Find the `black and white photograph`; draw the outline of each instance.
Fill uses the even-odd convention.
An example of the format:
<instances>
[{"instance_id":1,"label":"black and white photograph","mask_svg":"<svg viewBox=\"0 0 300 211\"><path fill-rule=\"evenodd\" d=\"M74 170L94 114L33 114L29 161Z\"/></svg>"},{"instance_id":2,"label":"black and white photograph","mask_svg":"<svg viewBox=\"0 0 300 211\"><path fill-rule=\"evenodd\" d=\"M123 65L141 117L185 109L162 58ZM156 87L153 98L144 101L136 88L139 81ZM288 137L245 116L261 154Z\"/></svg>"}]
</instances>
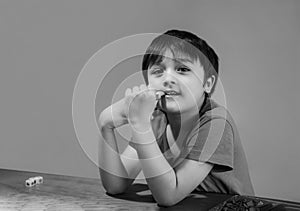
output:
<instances>
[{"instance_id":1,"label":"black and white photograph","mask_svg":"<svg viewBox=\"0 0 300 211\"><path fill-rule=\"evenodd\" d=\"M0 211L39 211L154 210L262 211L300 210L300 139L298 134L300 122L300 84L300 1L296 0L129 0L125 1L85 0L0 0Z\"/></svg>"}]
</instances>

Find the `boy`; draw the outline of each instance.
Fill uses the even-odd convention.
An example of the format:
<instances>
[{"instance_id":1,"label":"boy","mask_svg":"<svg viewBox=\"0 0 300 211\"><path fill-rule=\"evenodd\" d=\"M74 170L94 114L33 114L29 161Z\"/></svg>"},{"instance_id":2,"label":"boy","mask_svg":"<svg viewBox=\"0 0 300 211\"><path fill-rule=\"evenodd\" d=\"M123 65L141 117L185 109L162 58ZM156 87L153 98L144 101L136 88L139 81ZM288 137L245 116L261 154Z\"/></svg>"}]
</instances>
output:
<instances>
[{"instance_id":1,"label":"boy","mask_svg":"<svg viewBox=\"0 0 300 211\"><path fill-rule=\"evenodd\" d=\"M138 174L142 170L155 200L162 206L171 206L182 200L194 190L212 192L249 195L254 195L245 156L236 127L232 118L225 108L215 103L210 97L214 90L218 75L218 57L212 48L203 40L190 32L175 30L169 30L152 41L143 58L142 68L146 85L127 90L123 99L104 110L99 117L99 123L102 135L112 150L108 150L100 145L99 160L103 168L100 173L103 185L107 192L111 194L123 193L132 183ZM114 129L129 123L132 130L132 137L128 146L122 154L114 153L118 151Z\"/></svg>"}]
</instances>

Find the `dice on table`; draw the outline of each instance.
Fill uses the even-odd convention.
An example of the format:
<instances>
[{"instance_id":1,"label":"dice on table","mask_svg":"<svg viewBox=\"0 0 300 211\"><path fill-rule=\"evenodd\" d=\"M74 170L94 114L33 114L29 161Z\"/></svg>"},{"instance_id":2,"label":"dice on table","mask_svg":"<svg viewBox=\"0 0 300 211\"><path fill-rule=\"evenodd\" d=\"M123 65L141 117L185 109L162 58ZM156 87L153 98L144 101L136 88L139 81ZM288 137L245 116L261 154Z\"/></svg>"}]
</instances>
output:
<instances>
[{"instance_id":1,"label":"dice on table","mask_svg":"<svg viewBox=\"0 0 300 211\"><path fill-rule=\"evenodd\" d=\"M30 178L25 181L25 185L28 187L31 187L35 185L36 183L36 181L32 178Z\"/></svg>"},{"instance_id":2,"label":"dice on table","mask_svg":"<svg viewBox=\"0 0 300 211\"><path fill-rule=\"evenodd\" d=\"M27 187L31 187L37 184L39 184L43 183L43 177L39 176L35 176L37 177L32 177L30 178L25 181L25 184Z\"/></svg>"},{"instance_id":3,"label":"dice on table","mask_svg":"<svg viewBox=\"0 0 300 211\"><path fill-rule=\"evenodd\" d=\"M40 184L43 183L43 177L41 176L36 176L38 177L34 177L34 179L36 182L36 184Z\"/></svg>"}]
</instances>

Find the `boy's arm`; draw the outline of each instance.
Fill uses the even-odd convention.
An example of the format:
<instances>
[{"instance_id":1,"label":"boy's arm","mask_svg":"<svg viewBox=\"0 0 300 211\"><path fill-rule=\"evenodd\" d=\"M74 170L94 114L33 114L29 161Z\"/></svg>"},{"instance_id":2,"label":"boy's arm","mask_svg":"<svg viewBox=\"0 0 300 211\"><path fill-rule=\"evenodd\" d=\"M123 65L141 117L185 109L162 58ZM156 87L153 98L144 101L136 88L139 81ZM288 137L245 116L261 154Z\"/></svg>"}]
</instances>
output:
<instances>
[{"instance_id":1,"label":"boy's arm","mask_svg":"<svg viewBox=\"0 0 300 211\"><path fill-rule=\"evenodd\" d=\"M143 172L153 196L158 203L163 206L171 206L177 203L183 199L195 189L205 178L209 173L213 167L213 164L200 162L192 160L184 159L174 170L170 165L161 152L159 147L156 142L149 140L154 140L154 135L150 132L142 135L133 131L133 136L136 142L137 143L145 143L149 141L152 143L143 144L135 144L136 149L142 166Z\"/></svg>"},{"instance_id":2,"label":"boy's arm","mask_svg":"<svg viewBox=\"0 0 300 211\"><path fill-rule=\"evenodd\" d=\"M102 112L99 118L99 125L102 137L99 141L99 169L102 182L103 186L109 194L116 194L124 192L132 183L135 177L137 176L141 169L136 152L133 148L128 145L121 156L118 149L116 137L114 131L115 128L127 123L127 120L124 120L118 107L122 106L122 102L116 104L113 110L116 115L115 121L113 123L111 116L111 107Z\"/></svg>"},{"instance_id":3,"label":"boy's arm","mask_svg":"<svg viewBox=\"0 0 300 211\"><path fill-rule=\"evenodd\" d=\"M161 152L157 142L153 142L145 144L147 141L153 140L154 136L153 133L149 133L141 135L140 133L133 132L133 136L136 142L136 143L140 142L144 143L144 144L135 144L136 149L141 163L144 174L150 189L157 203L163 206L171 206L177 203L183 199L195 189L205 178L209 173L213 167L213 164L207 163L186 159L185 159L177 166L173 169L165 158Z\"/></svg>"},{"instance_id":4,"label":"boy's arm","mask_svg":"<svg viewBox=\"0 0 300 211\"><path fill-rule=\"evenodd\" d=\"M103 186L108 193L112 194L116 194L123 193L132 183L138 174L141 170L141 167L134 149L128 145L124 151L120 156L116 142L115 135L113 129L109 128L104 128L106 129L102 129L102 134L106 141L101 140L99 148L99 169L102 182Z\"/></svg>"}]
</instances>

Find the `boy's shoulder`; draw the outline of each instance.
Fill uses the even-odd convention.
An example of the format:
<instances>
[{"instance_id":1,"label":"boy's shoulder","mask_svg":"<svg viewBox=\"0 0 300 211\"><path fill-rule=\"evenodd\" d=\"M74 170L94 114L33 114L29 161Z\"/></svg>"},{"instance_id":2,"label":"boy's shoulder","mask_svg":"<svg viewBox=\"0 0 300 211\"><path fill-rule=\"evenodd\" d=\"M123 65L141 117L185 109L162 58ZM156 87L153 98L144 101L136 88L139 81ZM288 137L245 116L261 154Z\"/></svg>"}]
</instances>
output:
<instances>
[{"instance_id":1,"label":"boy's shoulder","mask_svg":"<svg viewBox=\"0 0 300 211\"><path fill-rule=\"evenodd\" d=\"M227 108L217 103L217 102L210 98L206 99L199 113L199 118L196 124L194 129L198 129L208 123L209 123L214 120L224 120L226 125L228 125L230 129L231 127L236 133L237 129L237 128L234 120Z\"/></svg>"},{"instance_id":2,"label":"boy's shoulder","mask_svg":"<svg viewBox=\"0 0 300 211\"><path fill-rule=\"evenodd\" d=\"M205 99L204 103L201 108L199 114L199 119L204 121L206 120L218 118L228 120L226 119L231 118L231 116L228 110L223 106L219 104L212 99L210 98L206 98L208 99Z\"/></svg>"}]
</instances>

